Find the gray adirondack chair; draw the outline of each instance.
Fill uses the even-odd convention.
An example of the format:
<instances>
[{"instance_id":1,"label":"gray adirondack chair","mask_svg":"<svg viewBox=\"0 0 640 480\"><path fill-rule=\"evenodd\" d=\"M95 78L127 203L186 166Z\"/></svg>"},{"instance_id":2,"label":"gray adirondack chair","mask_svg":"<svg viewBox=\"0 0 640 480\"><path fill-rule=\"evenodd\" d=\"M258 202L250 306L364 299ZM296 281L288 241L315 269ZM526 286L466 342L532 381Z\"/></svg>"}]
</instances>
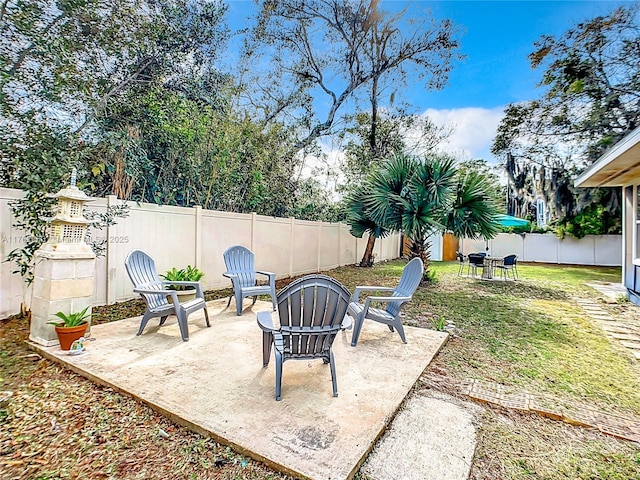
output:
<instances>
[{"instance_id":1,"label":"gray adirondack chair","mask_svg":"<svg viewBox=\"0 0 640 480\"><path fill-rule=\"evenodd\" d=\"M301 360L322 359L324 363L330 365L334 397L338 396L334 356L332 350L332 345L337 333L342 330L350 296L350 292L336 280L324 275L308 275L293 282L283 289L277 297L280 326L277 328L273 325L271 312L257 312L257 323L263 331L263 367L268 366L272 345L274 346L274 356L276 364L276 401L281 399L282 370L284 362L291 359Z\"/></svg>"},{"instance_id":2,"label":"gray adirondack chair","mask_svg":"<svg viewBox=\"0 0 640 480\"><path fill-rule=\"evenodd\" d=\"M223 275L231 280L234 292L229 298L227 309L231 302L231 298L235 296L237 315L242 316L242 302L245 297L253 297L253 304L255 304L258 295L266 294L271 296L274 311L276 307L275 273L263 271L256 271L254 264L254 254L248 248L241 246L232 246L223 253L223 257L227 270ZM256 274L264 275L268 277L268 285L256 285Z\"/></svg>"},{"instance_id":3,"label":"gray adirondack chair","mask_svg":"<svg viewBox=\"0 0 640 480\"><path fill-rule=\"evenodd\" d=\"M133 292L140 294L146 303L146 310L142 318L139 330L137 335L141 335L150 318L160 317L160 327L164 324L169 315L175 314L177 318L182 340L187 342L189 338L187 319L189 315L203 308L207 327L210 327L208 312L200 282L172 281L161 281L158 276L154 260L147 254L140 250L134 250L127 255L125 262L126 270L134 286ZM176 284L195 287L197 298L180 303L175 290L166 290L165 286ZM171 296L173 303L168 302L167 295Z\"/></svg>"},{"instance_id":4,"label":"gray adirondack chair","mask_svg":"<svg viewBox=\"0 0 640 480\"><path fill-rule=\"evenodd\" d=\"M391 331L396 330L405 344L407 343L403 326L400 317L400 309L403 304L411 300L413 294L422 280L424 269L422 260L416 257L406 264L398 285L396 288L384 287L357 286L352 300L348 308L348 314L355 318L351 345L356 347L365 318L388 325ZM362 291L393 292L387 296L371 296L367 297L364 304L359 303L359 296ZM386 309L378 309L371 306L373 302L386 303Z\"/></svg>"}]
</instances>

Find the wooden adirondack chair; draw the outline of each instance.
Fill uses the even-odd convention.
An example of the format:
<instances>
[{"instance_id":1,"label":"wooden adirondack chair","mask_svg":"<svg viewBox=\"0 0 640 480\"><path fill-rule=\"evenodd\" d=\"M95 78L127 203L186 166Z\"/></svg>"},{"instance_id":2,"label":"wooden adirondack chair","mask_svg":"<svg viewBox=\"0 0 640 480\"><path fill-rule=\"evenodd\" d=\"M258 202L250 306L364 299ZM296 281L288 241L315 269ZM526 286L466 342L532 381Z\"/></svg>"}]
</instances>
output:
<instances>
[{"instance_id":1,"label":"wooden adirondack chair","mask_svg":"<svg viewBox=\"0 0 640 480\"><path fill-rule=\"evenodd\" d=\"M231 280L234 292L229 298L227 309L231 302L231 298L235 296L237 315L242 316L242 302L244 298L253 296L253 301L252 305L255 304L258 295L266 294L271 296L274 311L276 307L275 273L263 271L256 271L254 264L254 254L248 248L241 246L232 246L223 253L224 260L227 270L223 275ZM268 277L268 285L256 285L256 274L264 275Z\"/></svg>"},{"instance_id":2,"label":"wooden adirondack chair","mask_svg":"<svg viewBox=\"0 0 640 480\"><path fill-rule=\"evenodd\" d=\"M332 345L337 333L344 328L343 323L349 302L350 292L336 280L324 275L308 275L293 282L283 289L277 297L280 325L277 329L272 322L271 312L257 312L257 323L263 331L263 366L268 366L272 345L274 345L274 355L276 363L276 399L280 401L283 363L291 359L301 360L322 359L324 363L330 365L334 397L338 396L334 356L332 350Z\"/></svg>"},{"instance_id":3,"label":"wooden adirondack chair","mask_svg":"<svg viewBox=\"0 0 640 480\"><path fill-rule=\"evenodd\" d=\"M351 345L356 347L365 318L388 325L391 331L397 330L404 344L407 344L403 326L400 317L400 309L403 304L411 300L414 293L422 279L424 268L422 260L416 257L405 266L398 286L394 288L384 287L357 286L352 300L348 308L348 314L355 318ZM359 294L364 291L393 292L387 296L373 296L367 297L364 304L359 303ZM370 307L373 302L386 303L386 309L381 309Z\"/></svg>"},{"instance_id":4,"label":"wooden adirondack chair","mask_svg":"<svg viewBox=\"0 0 640 480\"><path fill-rule=\"evenodd\" d=\"M156 317L160 318L160 327L164 324L169 315L176 314L181 335L183 341L188 341L189 337L187 320L189 315L203 308L207 327L210 327L208 312L200 282L168 281L161 281L158 276L154 260L147 254L140 250L134 250L128 254L125 260L125 268L134 286L133 292L140 294L146 303L147 308L142 318L140 327L137 335L141 335L143 330L150 319ZM196 290L196 298L180 303L175 290L165 290L166 285L178 285L193 286ZM171 296L173 303L168 302L167 295Z\"/></svg>"}]
</instances>

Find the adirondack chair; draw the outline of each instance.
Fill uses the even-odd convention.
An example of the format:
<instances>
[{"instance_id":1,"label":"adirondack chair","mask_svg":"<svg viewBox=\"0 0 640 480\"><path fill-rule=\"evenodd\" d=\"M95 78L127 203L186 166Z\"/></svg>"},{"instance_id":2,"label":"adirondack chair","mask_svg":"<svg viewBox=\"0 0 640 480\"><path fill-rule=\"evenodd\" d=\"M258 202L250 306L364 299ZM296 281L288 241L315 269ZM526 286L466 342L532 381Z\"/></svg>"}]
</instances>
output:
<instances>
[{"instance_id":1,"label":"adirondack chair","mask_svg":"<svg viewBox=\"0 0 640 480\"><path fill-rule=\"evenodd\" d=\"M396 288L382 287L356 286L353 298L348 307L348 314L355 319L354 323L351 346L356 347L365 318L387 325L392 332L396 329L404 344L407 344L403 326L400 317L400 309L403 304L411 300L413 294L422 280L424 269L422 260L416 257L406 264L398 285ZM385 292L393 292L387 296L373 296L367 297L364 304L359 303L359 294L364 291ZM373 302L386 303L386 309L381 309L370 307Z\"/></svg>"},{"instance_id":2,"label":"adirondack chair","mask_svg":"<svg viewBox=\"0 0 640 480\"><path fill-rule=\"evenodd\" d=\"M308 275L291 283L278 294L277 299L280 325L277 329L273 324L271 312L257 312L257 323L263 331L263 367L268 366L272 345L274 345L274 356L276 364L276 400L281 400L281 389L283 362L292 359L301 360L322 359L324 363L330 365L334 397L338 396L334 356L332 350L332 344L337 333L344 328L343 323L349 302L350 292L336 280L324 275Z\"/></svg>"},{"instance_id":3,"label":"adirondack chair","mask_svg":"<svg viewBox=\"0 0 640 480\"><path fill-rule=\"evenodd\" d=\"M254 254L248 249L242 246L232 246L223 253L224 260L227 270L223 275L231 280L234 292L229 298L227 309L231 302L231 298L235 296L237 315L242 316L242 302L244 298L253 296L253 301L252 305L255 304L258 295L266 294L271 296L274 311L276 307L275 273L263 271L256 271L254 264ZM256 285L256 274L267 276L269 285Z\"/></svg>"},{"instance_id":4,"label":"adirondack chair","mask_svg":"<svg viewBox=\"0 0 640 480\"><path fill-rule=\"evenodd\" d=\"M154 260L147 254L140 250L134 250L128 254L125 260L125 268L134 286L134 292L140 294L146 303L146 310L142 318L137 336L141 335L149 320L155 317L160 317L160 327L164 324L168 316L172 314L176 314L181 335L183 341L188 341L189 337L187 321L189 315L203 308L207 327L210 327L208 312L200 282L172 281L161 281L158 276ZM193 286L196 290L196 298L180 303L176 290L165 290L166 285L178 285ZM167 295L171 296L173 303L168 302Z\"/></svg>"}]
</instances>

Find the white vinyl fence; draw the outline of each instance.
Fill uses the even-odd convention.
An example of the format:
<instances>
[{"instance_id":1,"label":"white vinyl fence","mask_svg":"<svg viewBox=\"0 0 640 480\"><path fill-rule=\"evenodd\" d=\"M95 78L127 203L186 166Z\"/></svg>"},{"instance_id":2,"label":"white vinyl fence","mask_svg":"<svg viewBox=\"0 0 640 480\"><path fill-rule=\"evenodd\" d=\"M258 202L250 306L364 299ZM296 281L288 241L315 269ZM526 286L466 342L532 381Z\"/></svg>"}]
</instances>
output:
<instances>
[{"instance_id":1,"label":"white vinyl fence","mask_svg":"<svg viewBox=\"0 0 640 480\"><path fill-rule=\"evenodd\" d=\"M464 239L460 241L460 248L465 255L475 252L484 252L488 246L488 254L495 256L518 255L518 261L531 262L609 266L622 266L622 235L588 235L581 239L577 239L569 236L559 240L553 233L539 234L500 234L494 239L488 241Z\"/></svg>"},{"instance_id":2,"label":"white vinyl fence","mask_svg":"<svg viewBox=\"0 0 640 480\"><path fill-rule=\"evenodd\" d=\"M222 254L228 247L238 244L250 248L255 254L257 269L275 272L279 278L331 269L360 261L366 245L367 238L358 239L350 235L348 226L343 224L305 221L289 218L280 218L205 210L200 207L188 208L129 202L129 217L117 220L117 225L94 233L94 237L103 236L107 242L107 255L96 260L95 305L109 304L133 297L131 284L124 268L125 257L132 249L143 249L155 259L159 274L173 267L182 268L190 264L206 273L202 281L205 289L227 288L231 283L221 275L225 270ZM30 292L24 291L21 276L10 273L16 267L4 261L0 266L0 318L18 312L23 297L29 303ZM0 254L3 260L12 249L22 245L24 233L12 227L13 219L8 203L23 196L19 190L0 188ZM400 234L377 240L375 248L376 261L398 258L401 244ZM122 204L114 195L86 204L89 209L104 212L108 205Z\"/></svg>"}]
</instances>

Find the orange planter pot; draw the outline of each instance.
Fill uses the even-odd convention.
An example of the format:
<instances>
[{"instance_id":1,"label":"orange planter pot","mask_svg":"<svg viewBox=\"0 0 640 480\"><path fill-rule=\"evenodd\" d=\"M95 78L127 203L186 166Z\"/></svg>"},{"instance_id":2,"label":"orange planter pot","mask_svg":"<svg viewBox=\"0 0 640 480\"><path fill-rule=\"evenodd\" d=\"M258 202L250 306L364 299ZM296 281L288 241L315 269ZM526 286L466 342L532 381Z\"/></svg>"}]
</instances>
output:
<instances>
[{"instance_id":1,"label":"orange planter pot","mask_svg":"<svg viewBox=\"0 0 640 480\"><path fill-rule=\"evenodd\" d=\"M79 338L83 337L88 327L88 323L83 323L83 324L73 327L60 327L56 326L55 328L58 338L60 342L60 348L63 350L70 350L72 343Z\"/></svg>"}]
</instances>

